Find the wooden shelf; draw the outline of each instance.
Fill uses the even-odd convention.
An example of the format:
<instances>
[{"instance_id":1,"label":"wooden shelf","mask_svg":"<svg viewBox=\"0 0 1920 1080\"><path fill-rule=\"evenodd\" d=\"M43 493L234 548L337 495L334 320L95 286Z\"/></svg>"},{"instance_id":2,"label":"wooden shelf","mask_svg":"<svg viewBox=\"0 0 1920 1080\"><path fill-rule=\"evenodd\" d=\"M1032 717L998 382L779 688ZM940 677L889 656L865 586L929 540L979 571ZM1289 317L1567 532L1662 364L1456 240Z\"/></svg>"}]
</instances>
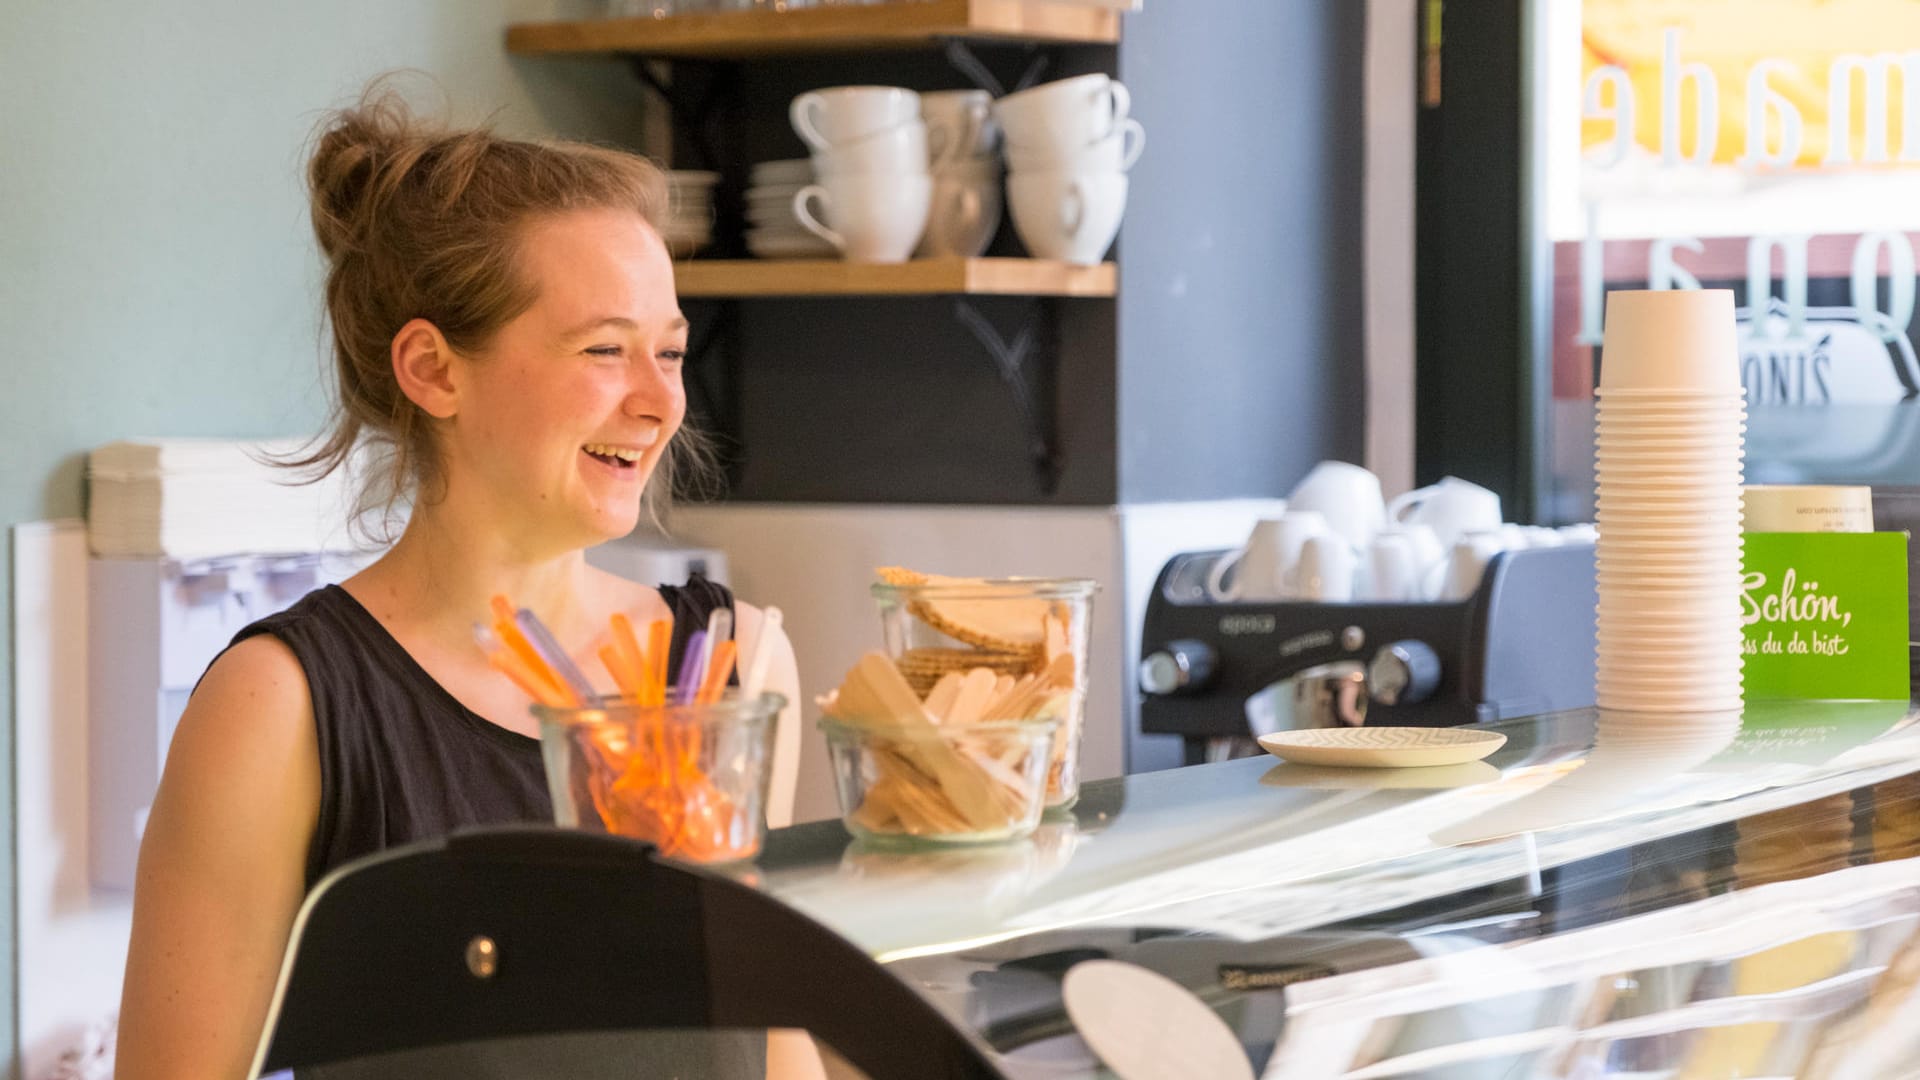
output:
<instances>
[{"instance_id":1,"label":"wooden shelf","mask_svg":"<svg viewBox=\"0 0 1920 1080\"><path fill-rule=\"evenodd\" d=\"M507 31L508 50L523 55L621 53L666 57L721 59L800 53L926 47L948 37L990 42L1065 44L1113 44L1119 41L1120 13L1111 9L1045 0L900 0L872 5L812 7L785 12L762 10L689 14L656 19L643 17L514 24Z\"/></svg>"},{"instance_id":2,"label":"wooden shelf","mask_svg":"<svg viewBox=\"0 0 1920 1080\"><path fill-rule=\"evenodd\" d=\"M676 286L682 298L918 296L952 294L1099 298L1115 296L1118 271L1112 262L1087 267L1055 261L1015 258L947 258L918 259L902 264L862 264L836 260L691 260L676 263Z\"/></svg>"}]
</instances>

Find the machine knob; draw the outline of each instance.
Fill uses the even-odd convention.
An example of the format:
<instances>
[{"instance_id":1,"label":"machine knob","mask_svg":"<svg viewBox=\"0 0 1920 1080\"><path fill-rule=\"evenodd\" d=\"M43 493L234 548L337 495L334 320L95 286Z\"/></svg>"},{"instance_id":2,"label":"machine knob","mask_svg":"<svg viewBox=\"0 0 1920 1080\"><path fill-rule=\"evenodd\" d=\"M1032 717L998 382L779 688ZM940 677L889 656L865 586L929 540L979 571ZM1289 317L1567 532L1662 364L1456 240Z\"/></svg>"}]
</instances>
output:
<instances>
[{"instance_id":1,"label":"machine knob","mask_svg":"<svg viewBox=\"0 0 1920 1080\"><path fill-rule=\"evenodd\" d=\"M1368 668L1368 682L1371 698L1380 704L1394 706L1417 704L1427 699L1438 686L1442 672L1441 660L1435 651L1424 642L1416 640L1400 640L1382 647L1374 656Z\"/></svg>"},{"instance_id":2,"label":"machine knob","mask_svg":"<svg viewBox=\"0 0 1920 1080\"><path fill-rule=\"evenodd\" d=\"M1212 647L1198 640L1179 640L1168 643L1141 661L1138 674L1140 689L1147 694L1168 695L1203 687L1213 674L1216 656Z\"/></svg>"}]
</instances>

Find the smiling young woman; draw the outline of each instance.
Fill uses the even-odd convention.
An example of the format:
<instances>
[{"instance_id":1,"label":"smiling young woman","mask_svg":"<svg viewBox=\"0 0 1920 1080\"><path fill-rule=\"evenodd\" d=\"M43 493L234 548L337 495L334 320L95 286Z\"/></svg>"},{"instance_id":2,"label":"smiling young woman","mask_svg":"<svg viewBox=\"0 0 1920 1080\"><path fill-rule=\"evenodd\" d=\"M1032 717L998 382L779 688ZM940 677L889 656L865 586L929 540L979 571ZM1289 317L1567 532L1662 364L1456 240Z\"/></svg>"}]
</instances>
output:
<instances>
[{"instance_id":1,"label":"smiling young woman","mask_svg":"<svg viewBox=\"0 0 1920 1080\"><path fill-rule=\"evenodd\" d=\"M659 229L667 197L661 171L637 156L584 144L513 142L483 130L444 130L416 119L396 94L377 83L358 106L328 118L309 164L313 227L329 266L326 287L338 408L333 432L303 464L329 471L369 444L386 450L369 499L412 507L399 539L365 571L243 631L206 672L178 727L141 851L117 1065L121 1078L226 1078L246 1075L296 911L308 889L335 866L381 849L472 825L553 820L535 728L522 693L485 663L470 630L496 593L536 610L573 656L593 657L614 614L675 621L675 648L732 595L704 579L650 589L591 568L584 549L625 535L665 497L687 440L682 374L688 331ZM698 1075L760 1075L762 1046L711 1051L730 1061L658 1062ZM775 689L799 701L790 645L772 637ZM757 609L737 606L742 651L752 651L763 624Z\"/></svg>"}]
</instances>

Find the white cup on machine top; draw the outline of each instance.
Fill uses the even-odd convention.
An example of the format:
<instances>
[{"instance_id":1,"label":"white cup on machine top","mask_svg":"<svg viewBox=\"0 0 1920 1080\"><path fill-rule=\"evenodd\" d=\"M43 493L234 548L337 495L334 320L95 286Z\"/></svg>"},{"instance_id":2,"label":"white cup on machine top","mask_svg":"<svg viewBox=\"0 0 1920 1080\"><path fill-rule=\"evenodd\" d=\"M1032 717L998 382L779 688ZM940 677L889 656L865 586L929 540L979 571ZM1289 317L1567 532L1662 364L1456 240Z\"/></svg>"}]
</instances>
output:
<instances>
[{"instance_id":1,"label":"white cup on machine top","mask_svg":"<svg viewBox=\"0 0 1920 1080\"><path fill-rule=\"evenodd\" d=\"M1343 603L1352 601L1358 566L1353 547L1341 536L1327 534L1309 538L1301 549L1298 562L1291 576L1290 597L1309 602Z\"/></svg>"},{"instance_id":2,"label":"white cup on machine top","mask_svg":"<svg viewBox=\"0 0 1920 1080\"><path fill-rule=\"evenodd\" d=\"M1209 572L1207 592L1212 599L1220 601L1279 600L1286 594L1288 579L1298 561L1302 548L1311 539L1329 533L1325 519L1316 513L1289 510L1278 517L1258 521L1242 548L1217 560Z\"/></svg>"},{"instance_id":3,"label":"white cup on machine top","mask_svg":"<svg viewBox=\"0 0 1920 1080\"><path fill-rule=\"evenodd\" d=\"M933 184L925 173L914 175L892 174L849 174L824 178L822 182L802 189L793 197L793 215L807 229L833 245L849 261L868 263L899 263L909 258L927 226ZM825 222L814 214L811 207L818 202Z\"/></svg>"},{"instance_id":4,"label":"white cup on machine top","mask_svg":"<svg viewBox=\"0 0 1920 1080\"><path fill-rule=\"evenodd\" d=\"M1384 532L1377 534L1367 552L1365 599L1383 602L1413 602L1425 599L1425 579L1428 571L1421 563L1412 539L1407 534Z\"/></svg>"},{"instance_id":5,"label":"white cup on machine top","mask_svg":"<svg viewBox=\"0 0 1920 1080\"><path fill-rule=\"evenodd\" d=\"M815 151L827 151L842 143L851 142L920 120L920 95L904 88L876 86L841 86L806 92L794 98L790 106L790 121L796 133Z\"/></svg>"},{"instance_id":6,"label":"white cup on machine top","mask_svg":"<svg viewBox=\"0 0 1920 1080\"><path fill-rule=\"evenodd\" d=\"M1461 536L1452 547L1442 599L1455 601L1464 600L1476 591L1487 567L1494 557L1504 550L1501 536L1498 530L1470 532Z\"/></svg>"},{"instance_id":7,"label":"white cup on machine top","mask_svg":"<svg viewBox=\"0 0 1920 1080\"><path fill-rule=\"evenodd\" d=\"M1016 231L1031 254L1040 258L1061 260L1083 265L1098 264L1116 236L1125 210L1129 183L1123 174L1078 174L1062 172L1011 173L1006 181L1009 208Z\"/></svg>"},{"instance_id":8,"label":"white cup on machine top","mask_svg":"<svg viewBox=\"0 0 1920 1080\"><path fill-rule=\"evenodd\" d=\"M1321 461L1295 487L1287 499L1291 510L1312 510L1323 515L1332 530L1344 536L1357 549L1365 549L1385 522L1385 507L1378 478L1368 470L1360 466L1338 461Z\"/></svg>"},{"instance_id":9,"label":"white cup on machine top","mask_svg":"<svg viewBox=\"0 0 1920 1080\"><path fill-rule=\"evenodd\" d=\"M1501 500L1496 492L1450 475L1434 484L1404 493L1388 504L1386 513L1390 522L1401 524L1423 524L1432 528L1443 546L1450 545L1461 535L1468 532L1501 528L1502 522Z\"/></svg>"},{"instance_id":10,"label":"white cup on machine top","mask_svg":"<svg viewBox=\"0 0 1920 1080\"><path fill-rule=\"evenodd\" d=\"M1376 541L1388 536L1404 538L1410 546L1419 576L1420 591L1417 599L1434 600L1439 598L1443 590L1448 558L1448 548L1439 541L1436 531L1424 524L1396 524L1389 522L1376 536Z\"/></svg>"}]
</instances>

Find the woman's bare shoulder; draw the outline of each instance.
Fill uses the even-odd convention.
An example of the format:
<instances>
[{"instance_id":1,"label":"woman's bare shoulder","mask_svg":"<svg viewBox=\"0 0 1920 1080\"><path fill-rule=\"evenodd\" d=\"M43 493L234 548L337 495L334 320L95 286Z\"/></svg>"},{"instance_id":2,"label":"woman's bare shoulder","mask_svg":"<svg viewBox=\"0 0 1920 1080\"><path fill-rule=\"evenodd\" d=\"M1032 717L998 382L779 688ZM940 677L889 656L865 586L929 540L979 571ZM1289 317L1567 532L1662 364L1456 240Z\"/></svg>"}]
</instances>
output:
<instances>
[{"instance_id":1,"label":"woman's bare shoulder","mask_svg":"<svg viewBox=\"0 0 1920 1080\"><path fill-rule=\"evenodd\" d=\"M220 790L257 795L277 790L317 798L318 778L317 745L311 696L304 668L289 647L277 638L265 633L234 644L213 663L187 703L168 755L167 779L191 783L193 778L219 781Z\"/></svg>"},{"instance_id":2,"label":"woman's bare shoulder","mask_svg":"<svg viewBox=\"0 0 1920 1080\"><path fill-rule=\"evenodd\" d=\"M212 664L194 693L188 709L202 713L226 713L232 706L257 715L276 714L294 720L311 718L311 699L304 669L290 647L272 634L258 634L231 646Z\"/></svg>"},{"instance_id":3,"label":"woman's bare shoulder","mask_svg":"<svg viewBox=\"0 0 1920 1080\"><path fill-rule=\"evenodd\" d=\"M590 581L609 615L614 612L624 613L636 622L643 625L649 620L671 618L671 611L657 588L651 587L607 571L595 569Z\"/></svg>"}]
</instances>

